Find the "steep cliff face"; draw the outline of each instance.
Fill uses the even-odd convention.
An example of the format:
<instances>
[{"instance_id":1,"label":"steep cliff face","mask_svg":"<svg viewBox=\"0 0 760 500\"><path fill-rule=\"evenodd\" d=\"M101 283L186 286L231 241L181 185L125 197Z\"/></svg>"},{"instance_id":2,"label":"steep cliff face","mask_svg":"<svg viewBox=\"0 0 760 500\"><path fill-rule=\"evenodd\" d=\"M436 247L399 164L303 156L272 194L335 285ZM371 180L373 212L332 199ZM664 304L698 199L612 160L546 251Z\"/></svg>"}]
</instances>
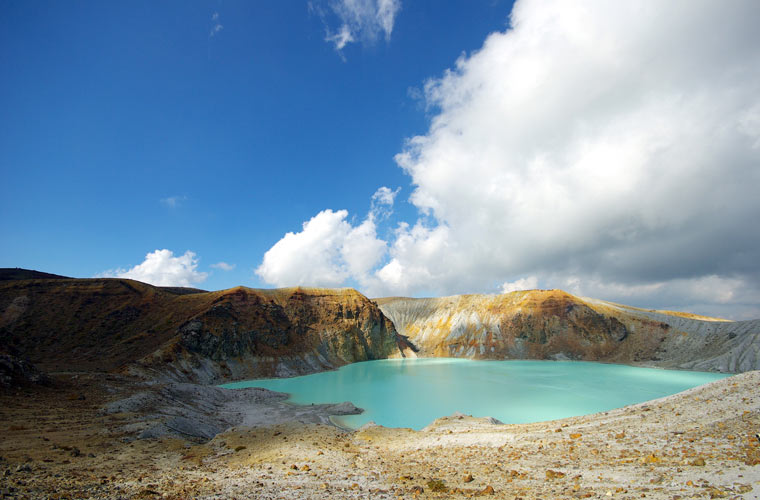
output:
<instances>
[{"instance_id":1,"label":"steep cliff face","mask_svg":"<svg viewBox=\"0 0 760 500\"><path fill-rule=\"evenodd\" d=\"M140 361L138 368L170 378L195 380L203 382L259 376L294 376L333 368L357 361L380 359L401 354L400 348L404 341L396 335L395 328L375 304L353 289L319 289L297 288L273 290L256 290L240 287L215 293L214 297L203 310L178 327L179 335L161 349Z\"/></svg>"},{"instance_id":2,"label":"steep cliff face","mask_svg":"<svg viewBox=\"0 0 760 500\"><path fill-rule=\"evenodd\" d=\"M641 310L601 301L576 297L559 290L530 290L501 295L467 295L428 299L390 298L377 300L381 309L393 322L397 329L419 348L421 356L449 356L482 359L576 359L647 364L657 366L736 372L760 368L760 321L746 322L729 322L689 315Z\"/></svg>"},{"instance_id":3,"label":"steep cliff face","mask_svg":"<svg viewBox=\"0 0 760 500\"><path fill-rule=\"evenodd\" d=\"M216 292L181 289L165 289L130 280L114 279L58 279L54 280L17 280L0 283L0 345L11 354L23 356L44 370L126 370L133 373L174 380L208 382L264 376L282 376L308 373L336 367L351 362L400 355L404 342L376 305L354 290L293 289L257 290L242 287Z\"/></svg>"}]
</instances>

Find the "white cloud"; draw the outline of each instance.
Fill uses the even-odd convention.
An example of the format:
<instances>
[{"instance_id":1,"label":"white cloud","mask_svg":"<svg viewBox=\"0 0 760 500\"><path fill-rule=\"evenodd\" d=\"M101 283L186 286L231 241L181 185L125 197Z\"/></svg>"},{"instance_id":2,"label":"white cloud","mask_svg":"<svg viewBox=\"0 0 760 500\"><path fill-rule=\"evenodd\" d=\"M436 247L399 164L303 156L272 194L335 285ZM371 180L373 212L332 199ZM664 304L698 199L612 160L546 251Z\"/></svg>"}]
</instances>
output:
<instances>
[{"instance_id":1,"label":"white cloud","mask_svg":"<svg viewBox=\"0 0 760 500\"><path fill-rule=\"evenodd\" d=\"M506 282L502 284L501 289L501 293L507 293L515 291L530 290L538 288L538 278L535 276L531 276L526 278L522 278L511 282Z\"/></svg>"},{"instance_id":2,"label":"white cloud","mask_svg":"<svg viewBox=\"0 0 760 500\"><path fill-rule=\"evenodd\" d=\"M230 264L223 261L219 262L211 265L210 267L217 269L219 269L225 271L230 271L234 269L235 269L236 265L234 264Z\"/></svg>"},{"instance_id":3,"label":"white cloud","mask_svg":"<svg viewBox=\"0 0 760 500\"><path fill-rule=\"evenodd\" d=\"M481 49L458 60L454 68L424 84L426 104L435 113L427 134L410 139L396 161L409 175L414 188L410 200L421 213L418 222L400 224L388 246L387 259L379 261L373 274L362 281L369 294L410 294L431 291L442 294L499 290L517 278L529 277L545 288L566 287L577 293L653 307L693 307L740 316L760 308L760 232L754 230L760 217L760 146L760 34L754 21L760 17L760 3L753 0L722 2L687 0L629 2L538 0L519 0L514 6L508 31L489 35Z\"/></svg>"},{"instance_id":4,"label":"white cloud","mask_svg":"<svg viewBox=\"0 0 760 500\"><path fill-rule=\"evenodd\" d=\"M172 286L191 287L204 281L207 277L207 273L197 271L198 260L193 252L187 251L181 256L174 256L173 252L167 249L161 249L147 254L143 262L127 270L119 268L101 273L96 277L111 277L132 279L158 286Z\"/></svg>"},{"instance_id":5,"label":"white cloud","mask_svg":"<svg viewBox=\"0 0 760 500\"><path fill-rule=\"evenodd\" d=\"M348 44L354 42L374 43L380 35L384 36L386 41L390 40L396 16L401 7L401 0L329 0L330 10L338 24L338 28L331 27L333 19L329 19L324 10L320 6L320 2L313 2L309 4L311 9L319 14L325 26L326 32L325 41L333 44L338 53Z\"/></svg>"},{"instance_id":6,"label":"white cloud","mask_svg":"<svg viewBox=\"0 0 760 500\"><path fill-rule=\"evenodd\" d=\"M301 232L295 233L289 232L269 250L265 254L261 265L256 269L256 274L268 283L278 286L292 286L299 285L332 287L341 285L350 278L362 280L367 278L367 273L379 263L386 251L386 243L376 238L375 222L369 217L355 228L345 220L348 214L346 210L333 211L328 209L321 212L305 223Z\"/></svg>"},{"instance_id":7,"label":"white cloud","mask_svg":"<svg viewBox=\"0 0 760 500\"><path fill-rule=\"evenodd\" d=\"M394 191L387 187L384 186L379 188L372 196L372 201L373 205L378 204L384 205L393 206L394 202L396 196L400 190L400 188L398 188Z\"/></svg>"},{"instance_id":8,"label":"white cloud","mask_svg":"<svg viewBox=\"0 0 760 500\"><path fill-rule=\"evenodd\" d=\"M325 41L333 43L338 51L342 50L347 44L355 41L351 30L349 26L343 23L337 32L331 34L329 31L325 38Z\"/></svg>"},{"instance_id":9,"label":"white cloud","mask_svg":"<svg viewBox=\"0 0 760 500\"><path fill-rule=\"evenodd\" d=\"M644 307L652 309L681 310L705 315L739 320L760 318L760 291L756 284L747 282L746 278L736 277L724 277L716 275L707 275L690 278L674 279L638 284L629 284L590 278L582 279L570 276L554 277L553 281L560 287L572 293L598 298L608 298L624 304L640 303Z\"/></svg>"},{"instance_id":10,"label":"white cloud","mask_svg":"<svg viewBox=\"0 0 760 500\"><path fill-rule=\"evenodd\" d=\"M218 34L224 27L220 21L220 16L218 12L213 12L211 19L211 26L209 34L209 38L212 38Z\"/></svg>"},{"instance_id":11,"label":"white cloud","mask_svg":"<svg viewBox=\"0 0 760 500\"><path fill-rule=\"evenodd\" d=\"M170 208L176 208L180 206L183 202L187 200L187 196L179 196L175 195L175 196L166 197L161 199L160 202L166 206Z\"/></svg>"},{"instance_id":12,"label":"white cloud","mask_svg":"<svg viewBox=\"0 0 760 500\"><path fill-rule=\"evenodd\" d=\"M428 272L405 274L403 287L412 290L433 286L445 293L461 290L460 285L482 289L501 276L537 276L547 286L560 286L572 275L582 284L599 281L645 287L677 280L695 281L711 275L727 281L736 273L758 273L750 258L759 261L760 237L748 230L760 214L760 199L757 195L760 130L755 121L760 100L760 36L750 20L760 14L760 5L751 1L725 4L697 1L609 3L592 1L567 3L529 0L516 3L511 18L513 29L489 36L481 50L458 61L455 68L425 85L427 102L437 112L426 135L413 138L397 159L416 185L410 200L434 219L433 228L445 228L446 237L439 241L438 257L431 261L411 249L431 245L427 233L406 232L390 246L391 255L403 253L402 267L424 269Z\"/></svg>"},{"instance_id":13,"label":"white cloud","mask_svg":"<svg viewBox=\"0 0 760 500\"><path fill-rule=\"evenodd\" d=\"M399 187L394 191L387 187L383 186L378 189L372 196L371 201L370 217L377 221L386 220L392 213L395 199L401 188Z\"/></svg>"}]
</instances>

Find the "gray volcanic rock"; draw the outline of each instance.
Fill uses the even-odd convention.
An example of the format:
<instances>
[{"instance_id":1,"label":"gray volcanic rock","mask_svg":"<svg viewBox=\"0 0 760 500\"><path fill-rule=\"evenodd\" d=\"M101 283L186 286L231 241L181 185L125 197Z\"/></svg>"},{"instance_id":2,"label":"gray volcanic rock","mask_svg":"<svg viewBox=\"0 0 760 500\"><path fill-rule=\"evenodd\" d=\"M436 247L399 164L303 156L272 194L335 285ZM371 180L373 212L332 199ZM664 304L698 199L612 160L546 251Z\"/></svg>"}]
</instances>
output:
<instances>
[{"instance_id":1,"label":"gray volcanic rock","mask_svg":"<svg viewBox=\"0 0 760 500\"><path fill-rule=\"evenodd\" d=\"M291 422L331 424L330 416L358 414L364 411L350 403L311 405L297 405L285 403L289 395L260 388L231 389L186 383L171 383L164 385L151 385L127 398L107 404L103 409L104 414L134 414L133 422L125 429L140 439L175 436L204 442L231 427L241 425L248 427L270 426Z\"/></svg>"}]
</instances>

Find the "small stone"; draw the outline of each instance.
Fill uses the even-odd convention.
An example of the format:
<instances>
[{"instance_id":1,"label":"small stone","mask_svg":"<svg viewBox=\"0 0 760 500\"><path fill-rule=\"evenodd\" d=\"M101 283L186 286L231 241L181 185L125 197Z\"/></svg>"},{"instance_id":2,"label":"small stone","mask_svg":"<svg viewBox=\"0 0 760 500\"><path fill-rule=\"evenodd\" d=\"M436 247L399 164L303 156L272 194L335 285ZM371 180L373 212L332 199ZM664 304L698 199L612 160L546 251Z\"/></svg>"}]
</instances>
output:
<instances>
[{"instance_id":1,"label":"small stone","mask_svg":"<svg viewBox=\"0 0 760 500\"><path fill-rule=\"evenodd\" d=\"M427 485L430 490L436 492L448 492L448 488L443 480L434 478L428 481Z\"/></svg>"},{"instance_id":2,"label":"small stone","mask_svg":"<svg viewBox=\"0 0 760 500\"><path fill-rule=\"evenodd\" d=\"M305 464L299 469L302 471L309 471L311 470L309 466Z\"/></svg>"},{"instance_id":3,"label":"small stone","mask_svg":"<svg viewBox=\"0 0 760 500\"><path fill-rule=\"evenodd\" d=\"M715 487L710 487L712 488L708 488L707 492L710 494L710 498L724 498L728 496L728 493L720 489Z\"/></svg>"},{"instance_id":4,"label":"small stone","mask_svg":"<svg viewBox=\"0 0 760 500\"><path fill-rule=\"evenodd\" d=\"M463 479L464 482L467 483L472 482L474 479L472 475L470 474L466 474Z\"/></svg>"},{"instance_id":5,"label":"small stone","mask_svg":"<svg viewBox=\"0 0 760 500\"><path fill-rule=\"evenodd\" d=\"M565 473L548 469L545 473L547 479L560 479L564 477L565 477Z\"/></svg>"},{"instance_id":6,"label":"small stone","mask_svg":"<svg viewBox=\"0 0 760 500\"><path fill-rule=\"evenodd\" d=\"M690 465L695 466L705 466L706 464L704 458L700 457L693 460L690 463Z\"/></svg>"},{"instance_id":7,"label":"small stone","mask_svg":"<svg viewBox=\"0 0 760 500\"><path fill-rule=\"evenodd\" d=\"M424 493L424 488L418 485L411 488L411 493L414 495L419 495Z\"/></svg>"},{"instance_id":8,"label":"small stone","mask_svg":"<svg viewBox=\"0 0 760 500\"><path fill-rule=\"evenodd\" d=\"M480 493L482 495L493 495L495 494L495 490L494 489L491 485L487 485Z\"/></svg>"},{"instance_id":9,"label":"small stone","mask_svg":"<svg viewBox=\"0 0 760 500\"><path fill-rule=\"evenodd\" d=\"M660 462L660 458L654 455L655 454L651 454L641 459L642 463L649 464L656 463Z\"/></svg>"}]
</instances>

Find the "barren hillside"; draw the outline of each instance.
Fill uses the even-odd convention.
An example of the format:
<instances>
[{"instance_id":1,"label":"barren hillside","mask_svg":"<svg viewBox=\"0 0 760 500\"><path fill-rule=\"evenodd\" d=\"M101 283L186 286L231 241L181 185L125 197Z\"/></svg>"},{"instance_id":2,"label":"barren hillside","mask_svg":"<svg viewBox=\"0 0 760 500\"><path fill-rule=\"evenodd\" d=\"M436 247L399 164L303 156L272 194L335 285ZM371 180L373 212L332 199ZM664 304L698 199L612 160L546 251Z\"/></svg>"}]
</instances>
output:
<instances>
[{"instance_id":1,"label":"barren hillside","mask_svg":"<svg viewBox=\"0 0 760 500\"><path fill-rule=\"evenodd\" d=\"M576 297L560 290L529 290L500 295L466 295L427 299L397 298L376 299L384 314L392 320L398 331L418 347L420 356L447 356L483 359L581 359L730 372L741 372L760 368L760 320L733 322L681 313L643 310L598 300Z\"/></svg>"}]
</instances>

